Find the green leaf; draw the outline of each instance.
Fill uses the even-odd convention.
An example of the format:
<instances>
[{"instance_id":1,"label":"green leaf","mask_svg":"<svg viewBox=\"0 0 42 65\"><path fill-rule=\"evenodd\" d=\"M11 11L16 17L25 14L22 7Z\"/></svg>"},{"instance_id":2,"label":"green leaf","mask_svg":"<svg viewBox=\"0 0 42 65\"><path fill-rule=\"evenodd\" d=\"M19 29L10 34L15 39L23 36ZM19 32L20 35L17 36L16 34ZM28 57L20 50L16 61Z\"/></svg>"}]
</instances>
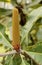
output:
<instances>
[{"instance_id":1,"label":"green leaf","mask_svg":"<svg viewBox=\"0 0 42 65\"><path fill-rule=\"evenodd\" d=\"M26 37L26 35L27 37L29 33L33 26L36 22L38 19L42 17L42 7L40 7L38 8L33 10L28 16L28 20L24 27L22 29L21 36L22 34L21 39L21 43L23 43L23 42ZM38 15L38 13L39 13L39 14Z\"/></svg>"},{"instance_id":2,"label":"green leaf","mask_svg":"<svg viewBox=\"0 0 42 65\"><path fill-rule=\"evenodd\" d=\"M39 29L37 33L37 35L38 41L42 41L42 24L41 26L40 24Z\"/></svg>"},{"instance_id":3,"label":"green leaf","mask_svg":"<svg viewBox=\"0 0 42 65\"><path fill-rule=\"evenodd\" d=\"M14 55L13 56L11 55L10 55L6 57L4 65L20 65L22 61L21 56L18 54Z\"/></svg>"},{"instance_id":4,"label":"green leaf","mask_svg":"<svg viewBox=\"0 0 42 65\"><path fill-rule=\"evenodd\" d=\"M22 61L20 65L30 65L25 59L24 60L22 54L21 57Z\"/></svg>"},{"instance_id":5,"label":"green leaf","mask_svg":"<svg viewBox=\"0 0 42 65\"><path fill-rule=\"evenodd\" d=\"M13 65L20 65L22 61L21 58L22 57L18 54L16 54L13 59Z\"/></svg>"},{"instance_id":6,"label":"green leaf","mask_svg":"<svg viewBox=\"0 0 42 65\"><path fill-rule=\"evenodd\" d=\"M5 28L1 23L0 25L0 32L4 33L5 32Z\"/></svg>"},{"instance_id":7,"label":"green leaf","mask_svg":"<svg viewBox=\"0 0 42 65\"><path fill-rule=\"evenodd\" d=\"M39 42L35 44L36 45L30 46L28 47L27 50L33 52L42 53L42 42Z\"/></svg>"},{"instance_id":8,"label":"green leaf","mask_svg":"<svg viewBox=\"0 0 42 65\"><path fill-rule=\"evenodd\" d=\"M12 18L10 17L6 17L2 19L1 18L0 22L2 25L8 28L10 28L12 25Z\"/></svg>"},{"instance_id":9,"label":"green leaf","mask_svg":"<svg viewBox=\"0 0 42 65\"><path fill-rule=\"evenodd\" d=\"M32 3L28 6L31 7L32 6L33 7L37 6L41 1L42 0L32 0Z\"/></svg>"},{"instance_id":10,"label":"green leaf","mask_svg":"<svg viewBox=\"0 0 42 65\"><path fill-rule=\"evenodd\" d=\"M5 34L5 28L1 23L0 25L0 44L4 44L2 45L7 46L10 48L12 48L12 45L10 43L6 38L4 34Z\"/></svg>"},{"instance_id":11,"label":"green leaf","mask_svg":"<svg viewBox=\"0 0 42 65\"><path fill-rule=\"evenodd\" d=\"M32 52L26 52L34 61L40 65L42 65L42 53L38 53Z\"/></svg>"},{"instance_id":12,"label":"green leaf","mask_svg":"<svg viewBox=\"0 0 42 65\"><path fill-rule=\"evenodd\" d=\"M11 55L6 57L4 65L13 65L13 56Z\"/></svg>"},{"instance_id":13,"label":"green leaf","mask_svg":"<svg viewBox=\"0 0 42 65\"><path fill-rule=\"evenodd\" d=\"M8 2L8 0L0 0L2 2Z\"/></svg>"},{"instance_id":14,"label":"green leaf","mask_svg":"<svg viewBox=\"0 0 42 65\"><path fill-rule=\"evenodd\" d=\"M2 19L1 18L0 23L5 27L5 31L4 31L7 36L8 36L10 40L8 41L12 40L12 18L10 17L6 17ZM10 36L10 34L11 34L11 35Z\"/></svg>"},{"instance_id":15,"label":"green leaf","mask_svg":"<svg viewBox=\"0 0 42 65\"><path fill-rule=\"evenodd\" d=\"M11 0L12 5L15 5L16 4L16 0Z\"/></svg>"},{"instance_id":16,"label":"green leaf","mask_svg":"<svg viewBox=\"0 0 42 65\"><path fill-rule=\"evenodd\" d=\"M6 9L2 8L0 8L0 18L2 18L6 16L11 14L12 13L11 10Z\"/></svg>"},{"instance_id":17,"label":"green leaf","mask_svg":"<svg viewBox=\"0 0 42 65\"><path fill-rule=\"evenodd\" d=\"M11 48L12 50L12 45L10 43L0 31L0 43L7 47Z\"/></svg>"}]
</instances>

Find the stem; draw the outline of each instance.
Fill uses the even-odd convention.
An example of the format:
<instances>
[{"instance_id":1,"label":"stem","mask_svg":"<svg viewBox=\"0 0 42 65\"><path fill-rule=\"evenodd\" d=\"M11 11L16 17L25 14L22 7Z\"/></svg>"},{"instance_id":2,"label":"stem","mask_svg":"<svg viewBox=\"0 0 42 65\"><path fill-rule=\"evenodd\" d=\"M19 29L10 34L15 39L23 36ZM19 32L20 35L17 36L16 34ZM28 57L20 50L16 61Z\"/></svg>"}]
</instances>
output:
<instances>
[{"instance_id":1,"label":"stem","mask_svg":"<svg viewBox=\"0 0 42 65\"><path fill-rule=\"evenodd\" d=\"M0 57L6 56L18 53L14 50L6 53L0 53Z\"/></svg>"},{"instance_id":2,"label":"stem","mask_svg":"<svg viewBox=\"0 0 42 65\"><path fill-rule=\"evenodd\" d=\"M20 49L20 54L24 55L27 61L28 58L32 60L35 65L41 65L39 64L28 54L23 50ZM1 54L3 53L0 53L0 57L2 57L14 54L18 54L17 51L14 50L6 53Z\"/></svg>"},{"instance_id":3,"label":"stem","mask_svg":"<svg viewBox=\"0 0 42 65\"><path fill-rule=\"evenodd\" d=\"M11 36L13 36L13 40L12 44L15 50L18 51L20 48L20 39L19 26L19 15L18 10L19 9L15 8L13 10L13 15L12 20L13 18L12 23L12 31L13 35Z\"/></svg>"}]
</instances>

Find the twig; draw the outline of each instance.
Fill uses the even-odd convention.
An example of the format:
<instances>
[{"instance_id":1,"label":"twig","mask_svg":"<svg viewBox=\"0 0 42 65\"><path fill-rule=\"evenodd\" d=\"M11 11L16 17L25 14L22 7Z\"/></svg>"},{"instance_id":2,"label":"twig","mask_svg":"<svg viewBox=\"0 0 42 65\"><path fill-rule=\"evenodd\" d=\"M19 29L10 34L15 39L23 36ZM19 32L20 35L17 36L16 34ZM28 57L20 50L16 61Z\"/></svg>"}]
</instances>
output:
<instances>
[{"instance_id":1,"label":"twig","mask_svg":"<svg viewBox=\"0 0 42 65\"><path fill-rule=\"evenodd\" d=\"M21 48L18 52L15 50L10 51L5 53L0 53L0 57L2 57L10 55L17 54L17 53L20 54L21 52Z\"/></svg>"},{"instance_id":2,"label":"twig","mask_svg":"<svg viewBox=\"0 0 42 65\"><path fill-rule=\"evenodd\" d=\"M10 51L6 53L0 53L0 57L6 56L18 53L14 50L12 51Z\"/></svg>"},{"instance_id":3,"label":"twig","mask_svg":"<svg viewBox=\"0 0 42 65\"><path fill-rule=\"evenodd\" d=\"M26 60L28 58L32 59L32 60L35 64L36 65L41 65L39 64L28 54L23 50L19 49L21 50L18 52L14 50L6 53L1 54L3 53L0 53L0 57L2 57L10 55L19 53L20 55L20 53L25 56Z\"/></svg>"}]
</instances>

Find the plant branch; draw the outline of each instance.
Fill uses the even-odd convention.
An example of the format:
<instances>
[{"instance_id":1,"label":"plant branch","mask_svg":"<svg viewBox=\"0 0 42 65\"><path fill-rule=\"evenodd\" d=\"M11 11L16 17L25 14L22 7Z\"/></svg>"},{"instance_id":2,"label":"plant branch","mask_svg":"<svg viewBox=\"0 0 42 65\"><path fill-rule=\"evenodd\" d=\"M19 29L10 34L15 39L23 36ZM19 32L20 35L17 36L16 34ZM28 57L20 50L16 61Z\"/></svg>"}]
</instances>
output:
<instances>
[{"instance_id":1,"label":"plant branch","mask_svg":"<svg viewBox=\"0 0 42 65\"><path fill-rule=\"evenodd\" d=\"M4 54L0 53L0 57L2 57L14 54L19 53L20 53L25 56L26 59L28 59L28 58L32 60L35 64L36 65L41 65L39 64L28 54L23 50L19 49L21 50L18 52L14 50L10 51L11 52L3 53Z\"/></svg>"},{"instance_id":2,"label":"plant branch","mask_svg":"<svg viewBox=\"0 0 42 65\"><path fill-rule=\"evenodd\" d=\"M6 56L18 53L14 50L12 51L10 51L6 53L0 53L0 57Z\"/></svg>"}]
</instances>

